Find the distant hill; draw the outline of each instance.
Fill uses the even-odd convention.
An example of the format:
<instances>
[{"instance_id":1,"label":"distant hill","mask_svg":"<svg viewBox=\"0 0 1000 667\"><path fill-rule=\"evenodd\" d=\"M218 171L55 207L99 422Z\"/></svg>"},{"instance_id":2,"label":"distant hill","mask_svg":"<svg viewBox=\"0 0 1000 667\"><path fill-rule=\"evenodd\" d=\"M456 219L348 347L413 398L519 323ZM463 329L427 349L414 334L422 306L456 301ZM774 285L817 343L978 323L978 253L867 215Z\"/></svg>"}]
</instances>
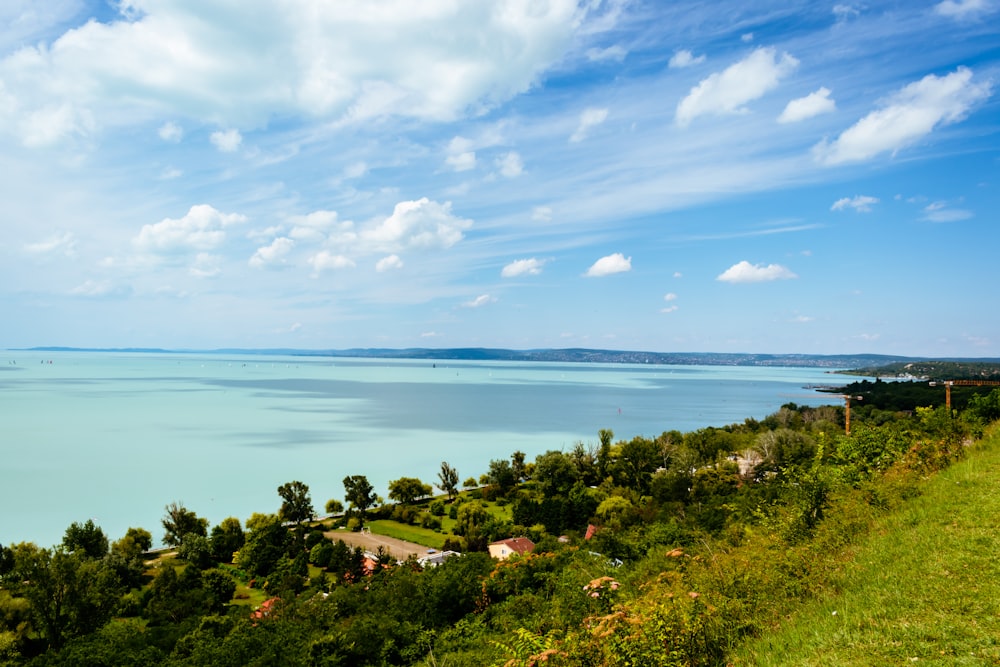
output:
<instances>
[{"instance_id":1,"label":"distant hill","mask_svg":"<svg viewBox=\"0 0 1000 667\"><path fill-rule=\"evenodd\" d=\"M34 347L29 351L149 353L279 355L344 358L348 357L361 358L491 361L617 363L663 365L785 366L839 369L876 369L891 365L921 362L921 358L871 354L843 355L726 353L658 352L610 350L577 348L516 350L493 348L356 348L337 350L307 350L291 348L248 349L230 348L207 350L172 350L156 348L102 348Z\"/></svg>"}]
</instances>

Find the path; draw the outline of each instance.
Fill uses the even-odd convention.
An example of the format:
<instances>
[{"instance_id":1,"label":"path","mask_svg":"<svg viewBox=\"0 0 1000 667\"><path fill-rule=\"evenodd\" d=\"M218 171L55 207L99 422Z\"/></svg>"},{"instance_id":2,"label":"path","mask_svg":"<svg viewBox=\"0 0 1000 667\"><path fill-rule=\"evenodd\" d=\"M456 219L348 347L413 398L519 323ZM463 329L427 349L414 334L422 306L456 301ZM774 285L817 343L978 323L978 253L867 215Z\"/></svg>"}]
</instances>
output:
<instances>
[{"instance_id":1,"label":"path","mask_svg":"<svg viewBox=\"0 0 1000 667\"><path fill-rule=\"evenodd\" d=\"M401 561L405 560L411 555L422 556L427 554L430 549L426 546L382 535L367 533L352 532L345 529L323 531L325 537L334 540L342 540L350 546L358 546L375 554L380 546L384 547L394 558Z\"/></svg>"}]
</instances>

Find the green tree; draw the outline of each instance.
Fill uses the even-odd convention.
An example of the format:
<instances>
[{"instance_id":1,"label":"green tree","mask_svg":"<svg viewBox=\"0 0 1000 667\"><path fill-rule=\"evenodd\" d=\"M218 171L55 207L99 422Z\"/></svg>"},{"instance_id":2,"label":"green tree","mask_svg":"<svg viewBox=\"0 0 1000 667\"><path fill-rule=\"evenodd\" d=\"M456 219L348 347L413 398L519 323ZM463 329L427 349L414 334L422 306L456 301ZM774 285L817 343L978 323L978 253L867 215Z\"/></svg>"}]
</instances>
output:
<instances>
[{"instance_id":1,"label":"green tree","mask_svg":"<svg viewBox=\"0 0 1000 667\"><path fill-rule=\"evenodd\" d=\"M491 485L495 486L500 494L505 495L514 488L517 482L513 467L509 461L505 459L490 460L488 478Z\"/></svg>"},{"instance_id":2,"label":"green tree","mask_svg":"<svg viewBox=\"0 0 1000 667\"><path fill-rule=\"evenodd\" d=\"M364 475L352 475L344 478L343 483L345 490L345 500L349 503L351 507L357 511L362 521L368 508L372 507L376 503L377 497L373 487Z\"/></svg>"},{"instance_id":3,"label":"green tree","mask_svg":"<svg viewBox=\"0 0 1000 667\"><path fill-rule=\"evenodd\" d=\"M208 519L198 517L195 513L189 510L182 504L175 501L165 506L166 514L161 521L165 531L163 540L167 545L174 546L180 545L184 535L191 534L203 536L207 535Z\"/></svg>"},{"instance_id":4,"label":"green tree","mask_svg":"<svg viewBox=\"0 0 1000 667\"><path fill-rule=\"evenodd\" d=\"M533 478L545 497L565 496L579 478L577 469L570 458L562 452L551 450L536 457Z\"/></svg>"},{"instance_id":5,"label":"green tree","mask_svg":"<svg viewBox=\"0 0 1000 667\"><path fill-rule=\"evenodd\" d=\"M58 649L71 637L93 632L107 621L124 591L123 584L103 559L88 558L81 552L68 552L61 548L53 550L41 549L34 545L21 543L13 549L14 565L5 580L15 594L28 600L33 627L50 646Z\"/></svg>"},{"instance_id":6,"label":"green tree","mask_svg":"<svg viewBox=\"0 0 1000 667\"><path fill-rule=\"evenodd\" d=\"M308 486L300 481L294 481L280 485L277 490L283 501L279 511L279 516L282 520L299 524L312 518L315 513L313 508Z\"/></svg>"},{"instance_id":7,"label":"green tree","mask_svg":"<svg viewBox=\"0 0 1000 667\"><path fill-rule=\"evenodd\" d=\"M66 529L62 544L65 549L70 552L78 552L89 558L103 558L109 551L109 542L101 528L95 525L92 519L88 519L84 524L74 522Z\"/></svg>"},{"instance_id":8,"label":"green tree","mask_svg":"<svg viewBox=\"0 0 1000 667\"><path fill-rule=\"evenodd\" d=\"M247 523L248 530L244 545L238 552L236 563L239 567L256 576L266 576L274 570L279 560L288 554L294 542L292 534L283 526L280 518L276 515L265 515L255 514Z\"/></svg>"},{"instance_id":9,"label":"green tree","mask_svg":"<svg viewBox=\"0 0 1000 667\"><path fill-rule=\"evenodd\" d=\"M234 553L238 552L243 546L245 541L245 534L238 519L234 517L228 517L212 529L211 536L211 550L212 556L217 562L229 563L233 561Z\"/></svg>"},{"instance_id":10,"label":"green tree","mask_svg":"<svg viewBox=\"0 0 1000 667\"><path fill-rule=\"evenodd\" d=\"M339 514L343 512L344 508L343 504L340 500L336 499L329 499L325 505L325 510L327 514Z\"/></svg>"},{"instance_id":11,"label":"green tree","mask_svg":"<svg viewBox=\"0 0 1000 667\"><path fill-rule=\"evenodd\" d=\"M141 557L143 553L149 550L152 546L152 536L150 532L142 528L129 527L124 536L111 545L111 549L112 553L117 553L126 559L137 559Z\"/></svg>"},{"instance_id":12,"label":"green tree","mask_svg":"<svg viewBox=\"0 0 1000 667\"><path fill-rule=\"evenodd\" d=\"M395 500L399 503L404 504L411 504L419 498L432 494L432 487L428 484L423 483L418 478L408 477L403 477L389 482L389 498Z\"/></svg>"},{"instance_id":13,"label":"green tree","mask_svg":"<svg viewBox=\"0 0 1000 667\"><path fill-rule=\"evenodd\" d=\"M459 475L456 469L446 462L443 461L438 475L439 482L437 485L439 489L447 494L450 500L456 495L459 478Z\"/></svg>"}]
</instances>

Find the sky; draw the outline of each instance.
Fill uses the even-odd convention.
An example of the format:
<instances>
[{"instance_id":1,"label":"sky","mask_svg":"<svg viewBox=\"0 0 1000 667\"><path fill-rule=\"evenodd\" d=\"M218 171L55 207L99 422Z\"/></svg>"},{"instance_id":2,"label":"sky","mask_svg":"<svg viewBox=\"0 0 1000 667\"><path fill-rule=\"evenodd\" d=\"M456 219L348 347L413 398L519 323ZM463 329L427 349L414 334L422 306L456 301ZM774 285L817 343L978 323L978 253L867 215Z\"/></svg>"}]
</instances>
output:
<instances>
[{"instance_id":1,"label":"sky","mask_svg":"<svg viewBox=\"0 0 1000 667\"><path fill-rule=\"evenodd\" d=\"M3 0L0 20L0 349L34 346L216 348L495 347L522 349L578 347L657 351L1000 357L997 254L1000 244L1000 0L821 2L810 1L498 0Z\"/></svg>"}]
</instances>

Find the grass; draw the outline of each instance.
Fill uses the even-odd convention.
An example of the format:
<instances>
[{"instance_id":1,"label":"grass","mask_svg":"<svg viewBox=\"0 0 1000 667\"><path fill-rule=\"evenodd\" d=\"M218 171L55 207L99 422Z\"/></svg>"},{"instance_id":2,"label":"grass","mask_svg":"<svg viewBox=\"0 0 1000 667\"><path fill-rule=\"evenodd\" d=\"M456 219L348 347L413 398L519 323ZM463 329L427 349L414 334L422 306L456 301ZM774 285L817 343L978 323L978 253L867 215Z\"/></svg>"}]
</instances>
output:
<instances>
[{"instance_id":1,"label":"grass","mask_svg":"<svg viewBox=\"0 0 1000 667\"><path fill-rule=\"evenodd\" d=\"M833 580L832 592L806 603L777 630L748 642L733 653L734 665L850 666L855 665L1000 665L1000 531L996 530L1000 519L1000 430L969 451L967 457L922 485L922 493L875 523L871 532L855 546L854 557Z\"/></svg>"},{"instance_id":2,"label":"grass","mask_svg":"<svg viewBox=\"0 0 1000 667\"><path fill-rule=\"evenodd\" d=\"M407 541L441 550L448 535L418 526L409 525L390 520L376 520L366 523L373 533Z\"/></svg>"}]
</instances>

